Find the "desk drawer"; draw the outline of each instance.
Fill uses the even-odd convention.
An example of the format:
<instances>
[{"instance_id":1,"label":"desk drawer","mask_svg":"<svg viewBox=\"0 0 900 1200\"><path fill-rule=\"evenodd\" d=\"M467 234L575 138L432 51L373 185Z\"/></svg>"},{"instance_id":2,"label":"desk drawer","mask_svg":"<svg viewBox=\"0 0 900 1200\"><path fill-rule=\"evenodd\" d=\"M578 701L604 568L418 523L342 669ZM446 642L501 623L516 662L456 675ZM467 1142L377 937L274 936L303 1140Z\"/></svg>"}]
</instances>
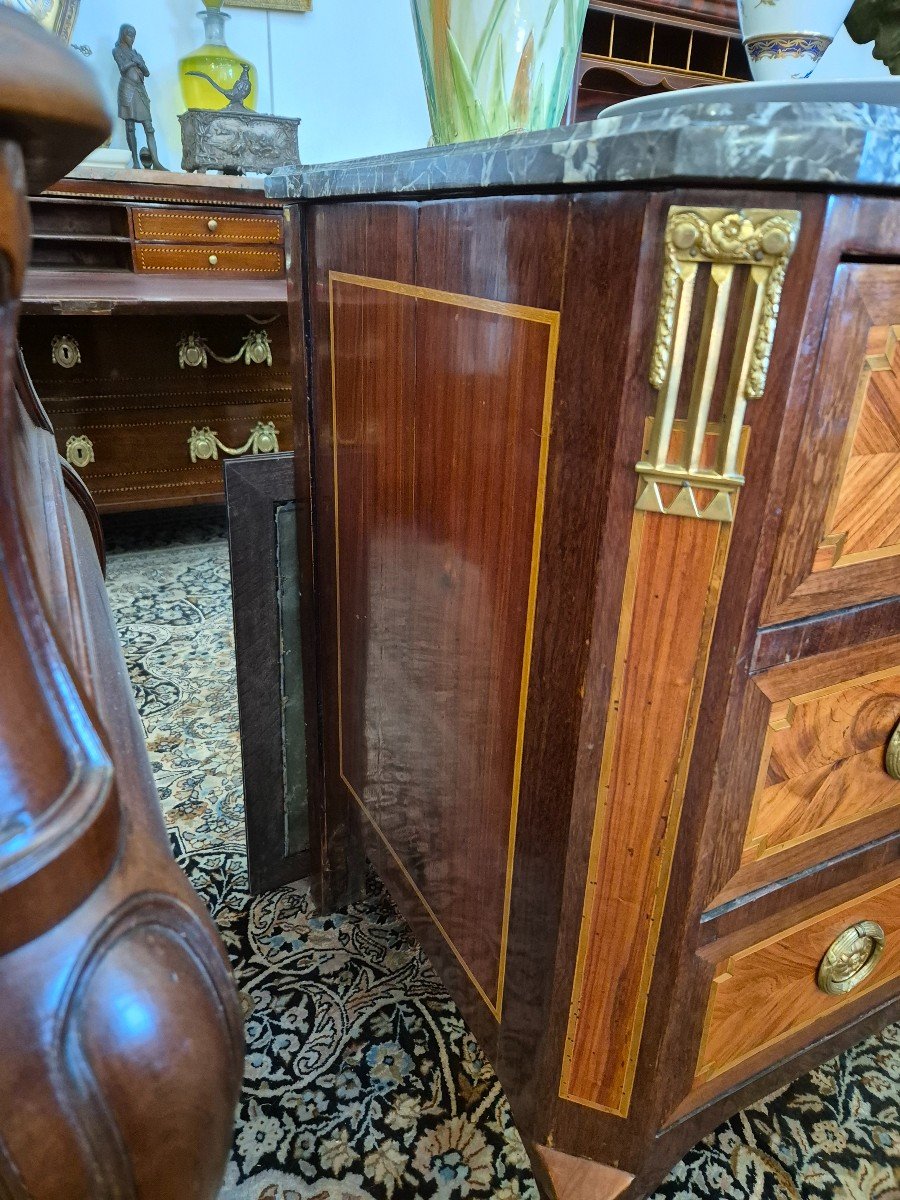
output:
<instances>
[{"instance_id":1,"label":"desk drawer","mask_svg":"<svg viewBox=\"0 0 900 1200\"><path fill-rule=\"evenodd\" d=\"M882 811L900 806L900 783L886 768L886 750L900 719L900 638L831 656L828 662L814 659L763 673L753 679L770 703L765 743L744 851L744 862L752 861L861 822Z\"/></svg>"},{"instance_id":2,"label":"desk drawer","mask_svg":"<svg viewBox=\"0 0 900 1200\"><path fill-rule=\"evenodd\" d=\"M221 246L208 243L202 246L188 246L136 244L134 248L135 268L137 272L185 272L248 275L260 275L268 277L280 277L284 275L284 256L280 247L245 247Z\"/></svg>"},{"instance_id":3,"label":"desk drawer","mask_svg":"<svg viewBox=\"0 0 900 1200\"><path fill-rule=\"evenodd\" d=\"M723 891L710 901L713 907L820 868L847 853L860 850L896 832L900 818L900 783L896 758L887 749L900 741L900 671L900 636L895 635L786 662L751 675L742 699L741 738L722 751L721 761L744 762L729 794L746 807L744 842L740 862Z\"/></svg>"},{"instance_id":4,"label":"desk drawer","mask_svg":"<svg viewBox=\"0 0 900 1200\"><path fill-rule=\"evenodd\" d=\"M709 999L695 1082L698 1086L811 1026L806 1041L815 1042L818 1032L814 1026L832 1027L829 1018L861 997L897 979L900 974L900 881L895 880L735 953L718 963Z\"/></svg>"},{"instance_id":5,"label":"desk drawer","mask_svg":"<svg viewBox=\"0 0 900 1200\"><path fill-rule=\"evenodd\" d=\"M75 466L101 510L152 506L152 502L179 503L190 502L192 498L217 499L223 494L222 461L236 452L251 454L291 449L292 437L290 403L266 402L242 405L199 405L133 412L53 413L59 452Z\"/></svg>"},{"instance_id":6,"label":"desk drawer","mask_svg":"<svg viewBox=\"0 0 900 1200\"><path fill-rule=\"evenodd\" d=\"M188 209L147 209L133 209L132 215L136 241L180 243L188 242L280 245L283 241L283 223L280 216L239 214L216 211Z\"/></svg>"}]
</instances>

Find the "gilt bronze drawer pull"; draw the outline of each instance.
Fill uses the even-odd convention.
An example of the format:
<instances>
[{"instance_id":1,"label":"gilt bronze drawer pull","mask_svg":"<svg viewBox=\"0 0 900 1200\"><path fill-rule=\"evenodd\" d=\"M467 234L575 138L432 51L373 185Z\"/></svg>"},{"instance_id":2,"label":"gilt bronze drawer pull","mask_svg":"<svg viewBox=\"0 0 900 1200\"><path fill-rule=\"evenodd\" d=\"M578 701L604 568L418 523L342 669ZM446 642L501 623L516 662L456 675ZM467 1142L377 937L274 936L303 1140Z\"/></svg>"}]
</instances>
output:
<instances>
[{"instance_id":1,"label":"gilt bronze drawer pull","mask_svg":"<svg viewBox=\"0 0 900 1200\"><path fill-rule=\"evenodd\" d=\"M85 435L72 435L66 443L66 458L69 463L77 468L82 469L95 461L93 442Z\"/></svg>"},{"instance_id":2,"label":"gilt bronze drawer pull","mask_svg":"<svg viewBox=\"0 0 900 1200\"><path fill-rule=\"evenodd\" d=\"M210 218L207 223L207 227L211 232L215 232L218 227L218 221L214 218Z\"/></svg>"},{"instance_id":3,"label":"gilt bronze drawer pull","mask_svg":"<svg viewBox=\"0 0 900 1200\"><path fill-rule=\"evenodd\" d=\"M183 336L178 343L178 358L180 367L198 367L207 368L209 356L221 363L228 365L236 363L242 358L245 365L263 365L272 366L272 351L267 332L263 330L251 330L246 336L237 352L230 356L221 356L215 353L200 334L192 332Z\"/></svg>"},{"instance_id":4,"label":"gilt bronze drawer pull","mask_svg":"<svg viewBox=\"0 0 900 1200\"><path fill-rule=\"evenodd\" d=\"M885 768L889 776L894 779L900 781L900 722L898 722L888 742L885 755Z\"/></svg>"},{"instance_id":5,"label":"gilt bronze drawer pull","mask_svg":"<svg viewBox=\"0 0 900 1200\"><path fill-rule=\"evenodd\" d=\"M209 264L212 266L216 266L218 263L218 256L215 254L210 254L208 257Z\"/></svg>"},{"instance_id":6,"label":"gilt bronze drawer pull","mask_svg":"<svg viewBox=\"0 0 900 1200\"><path fill-rule=\"evenodd\" d=\"M853 990L872 974L885 948L885 936L883 928L874 921L864 921L853 925L838 936L826 952L819 966L816 985L824 992L833 995L846 994Z\"/></svg>"},{"instance_id":7,"label":"gilt bronze drawer pull","mask_svg":"<svg viewBox=\"0 0 900 1200\"><path fill-rule=\"evenodd\" d=\"M236 456L249 452L253 454L272 453L279 451L278 432L273 422L258 422L253 428L247 441L242 446L234 448L226 446L218 437L217 433L206 426L199 430L193 426L188 442L192 463L218 458L219 449L228 456Z\"/></svg>"}]
</instances>

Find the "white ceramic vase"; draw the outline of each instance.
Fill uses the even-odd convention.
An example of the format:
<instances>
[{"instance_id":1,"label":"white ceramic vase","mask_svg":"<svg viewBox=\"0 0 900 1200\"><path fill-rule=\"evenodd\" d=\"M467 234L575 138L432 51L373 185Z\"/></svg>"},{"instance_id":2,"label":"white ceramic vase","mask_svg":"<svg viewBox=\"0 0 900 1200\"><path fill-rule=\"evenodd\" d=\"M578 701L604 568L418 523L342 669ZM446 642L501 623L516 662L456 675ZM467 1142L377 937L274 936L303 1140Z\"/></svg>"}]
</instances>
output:
<instances>
[{"instance_id":1,"label":"white ceramic vase","mask_svg":"<svg viewBox=\"0 0 900 1200\"><path fill-rule=\"evenodd\" d=\"M852 5L852 0L738 0L743 39L755 80L770 81L808 78L837 34Z\"/></svg>"}]
</instances>

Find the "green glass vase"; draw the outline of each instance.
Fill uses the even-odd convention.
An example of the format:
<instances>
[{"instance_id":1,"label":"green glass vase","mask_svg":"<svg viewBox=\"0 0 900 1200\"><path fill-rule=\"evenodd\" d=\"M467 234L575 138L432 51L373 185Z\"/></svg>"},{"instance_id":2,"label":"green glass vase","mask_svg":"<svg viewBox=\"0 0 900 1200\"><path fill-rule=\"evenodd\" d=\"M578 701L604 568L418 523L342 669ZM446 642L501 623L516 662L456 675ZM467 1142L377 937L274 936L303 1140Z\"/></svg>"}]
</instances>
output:
<instances>
[{"instance_id":1,"label":"green glass vase","mask_svg":"<svg viewBox=\"0 0 900 1200\"><path fill-rule=\"evenodd\" d=\"M204 24L205 40L203 45L179 61L179 71L183 98L187 109L223 109L230 102L211 82L189 72L201 72L225 90L231 89L240 79L245 63L249 68L251 88L249 95L244 101L244 107L255 111L258 86L258 76L255 66L229 48L225 39L225 22L230 18L221 9L223 0L203 0L205 10L197 14Z\"/></svg>"},{"instance_id":2,"label":"green glass vase","mask_svg":"<svg viewBox=\"0 0 900 1200\"><path fill-rule=\"evenodd\" d=\"M557 126L562 118L570 91L589 0L411 0L414 23L424 80L434 143L444 144Z\"/></svg>"}]
</instances>

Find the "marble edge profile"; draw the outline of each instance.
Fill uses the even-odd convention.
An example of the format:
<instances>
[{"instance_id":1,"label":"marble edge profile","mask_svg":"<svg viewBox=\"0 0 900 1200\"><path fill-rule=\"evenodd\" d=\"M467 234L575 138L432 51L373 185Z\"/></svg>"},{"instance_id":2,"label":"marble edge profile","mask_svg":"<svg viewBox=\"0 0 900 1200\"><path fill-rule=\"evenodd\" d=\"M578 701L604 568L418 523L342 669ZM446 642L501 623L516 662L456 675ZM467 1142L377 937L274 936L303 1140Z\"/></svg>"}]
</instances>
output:
<instances>
[{"instance_id":1,"label":"marble edge profile","mask_svg":"<svg viewBox=\"0 0 900 1200\"><path fill-rule=\"evenodd\" d=\"M720 102L684 105L670 111L611 116L575 126L446 147L438 147L273 173L266 181L266 194L276 198L323 199L342 196L436 193L464 189L697 179L900 186L900 110L886 106L841 102L744 104Z\"/></svg>"}]
</instances>

